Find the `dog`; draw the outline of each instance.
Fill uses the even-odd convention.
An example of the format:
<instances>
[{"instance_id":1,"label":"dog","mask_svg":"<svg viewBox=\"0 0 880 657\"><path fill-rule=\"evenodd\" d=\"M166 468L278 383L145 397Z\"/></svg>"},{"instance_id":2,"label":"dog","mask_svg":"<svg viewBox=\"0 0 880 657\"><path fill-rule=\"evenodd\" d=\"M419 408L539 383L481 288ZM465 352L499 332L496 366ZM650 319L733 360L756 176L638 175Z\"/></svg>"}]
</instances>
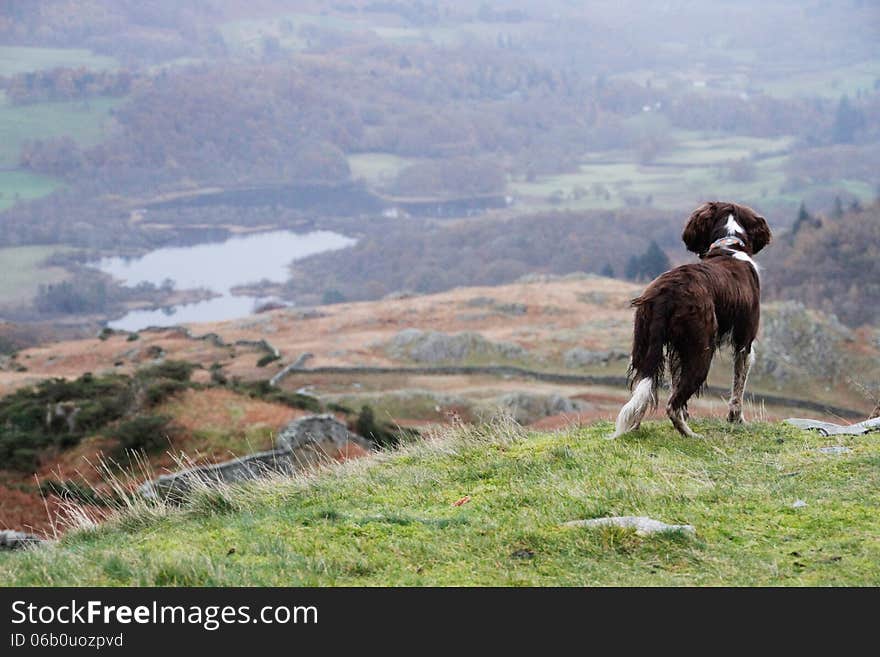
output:
<instances>
[{"instance_id":1,"label":"dog","mask_svg":"<svg viewBox=\"0 0 880 657\"><path fill-rule=\"evenodd\" d=\"M754 358L752 345L757 333L760 316L760 280L758 266L752 258L771 241L771 231L764 217L748 207L733 202L702 203L690 216L682 235L686 248L700 256L701 262L679 266L664 273L650 283L642 295L631 302L635 309L633 346L627 379L633 396L618 414L613 439L638 428L649 407L656 407L658 388L668 367L671 381L671 392L665 411L676 429L685 437L700 438L687 424L689 399L703 390L716 349L728 342L733 348L734 372L727 420L733 423L743 422L742 401L748 373Z\"/></svg>"}]
</instances>

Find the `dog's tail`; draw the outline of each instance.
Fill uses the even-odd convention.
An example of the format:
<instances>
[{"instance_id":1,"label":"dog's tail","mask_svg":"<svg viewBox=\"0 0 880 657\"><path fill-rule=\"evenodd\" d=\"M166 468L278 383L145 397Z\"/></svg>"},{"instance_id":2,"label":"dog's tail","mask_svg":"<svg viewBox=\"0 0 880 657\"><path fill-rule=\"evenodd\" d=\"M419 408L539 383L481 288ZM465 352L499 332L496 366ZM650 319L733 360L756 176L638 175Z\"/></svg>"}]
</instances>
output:
<instances>
[{"instance_id":1,"label":"dog's tail","mask_svg":"<svg viewBox=\"0 0 880 657\"><path fill-rule=\"evenodd\" d=\"M633 392L632 399L621 409L616 422L615 433L610 437L615 438L637 428L648 409L657 405L657 391L663 376L665 367L664 350L666 342L667 314L661 298L647 299L643 296L633 300L632 305L636 307L633 346L630 366L627 375L629 386Z\"/></svg>"}]
</instances>

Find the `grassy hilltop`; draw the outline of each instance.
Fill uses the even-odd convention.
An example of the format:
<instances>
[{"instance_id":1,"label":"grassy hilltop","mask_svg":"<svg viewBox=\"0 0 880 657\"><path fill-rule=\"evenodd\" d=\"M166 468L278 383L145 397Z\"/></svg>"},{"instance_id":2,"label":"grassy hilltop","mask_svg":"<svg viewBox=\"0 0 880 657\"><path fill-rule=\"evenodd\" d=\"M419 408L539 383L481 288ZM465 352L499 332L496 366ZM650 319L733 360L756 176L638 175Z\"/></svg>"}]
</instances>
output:
<instances>
[{"instance_id":1,"label":"grassy hilltop","mask_svg":"<svg viewBox=\"0 0 880 657\"><path fill-rule=\"evenodd\" d=\"M376 456L332 466L299 480L278 479L194 495L182 509L136 505L97 528L70 532L57 544L28 552L0 554L0 582L9 585L799 585L880 585L880 442L876 435L830 439L779 424L756 423L734 428L719 421L695 421L705 441L681 439L666 423L648 422L639 433L613 442L603 439L612 429L608 422L551 433L533 432L502 423L456 430ZM671 534L640 537L630 530L563 527L565 521L609 515L646 515L670 523L694 524L697 535ZM816 449L836 442L852 451L829 455Z\"/></svg>"}]
</instances>

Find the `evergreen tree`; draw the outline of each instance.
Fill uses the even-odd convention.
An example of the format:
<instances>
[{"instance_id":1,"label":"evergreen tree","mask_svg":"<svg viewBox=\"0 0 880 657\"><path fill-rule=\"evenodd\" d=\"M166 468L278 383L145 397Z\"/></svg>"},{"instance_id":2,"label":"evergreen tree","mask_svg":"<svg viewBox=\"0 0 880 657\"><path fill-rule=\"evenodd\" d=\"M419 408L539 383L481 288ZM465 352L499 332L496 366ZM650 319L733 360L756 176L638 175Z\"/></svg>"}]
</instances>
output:
<instances>
[{"instance_id":1,"label":"evergreen tree","mask_svg":"<svg viewBox=\"0 0 880 657\"><path fill-rule=\"evenodd\" d=\"M627 264L625 271L626 277L633 280L650 280L658 276L669 269L671 265L668 257L655 241L652 241L645 252L638 256L631 256Z\"/></svg>"},{"instance_id":2,"label":"evergreen tree","mask_svg":"<svg viewBox=\"0 0 880 657\"><path fill-rule=\"evenodd\" d=\"M793 237L805 227L818 225L818 221L810 215L806 208L805 204L802 200L796 220L792 227L791 236Z\"/></svg>"},{"instance_id":3,"label":"evergreen tree","mask_svg":"<svg viewBox=\"0 0 880 657\"><path fill-rule=\"evenodd\" d=\"M832 212L832 218L839 220L843 216L844 212L842 200L839 196L835 196Z\"/></svg>"},{"instance_id":4,"label":"evergreen tree","mask_svg":"<svg viewBox=\"0 0 880 657\"><path fill-rule=\"evenodd\" d=\"M605 277L612 278L615 276L613 267L607 262L600 271L600 275Z\"/></svg>"},{"instance_id":5,"label":"evergreen tree","mask_svg":"<svg viewBox=\"0 0 880 657\"><path fill-rule=\"evenodd\" d=\"M856 132L863 127L865 121L863 113L853 106L848 97L845 94L840 100L835 115L835 119L832 128L832 140L836 143L854 143Z\"/></svg>"},{"instance_id":6,"label":"evergreen tree","mask_svg":"<svg viewBox=\"0 0 880 657\"><path fill-rule=\"evenodd\" d=\"M668 257L655 241L652 241L642 257L642 273L647 279L652 279L668 270L671 264Z\"/></svg>"}]
</instances>

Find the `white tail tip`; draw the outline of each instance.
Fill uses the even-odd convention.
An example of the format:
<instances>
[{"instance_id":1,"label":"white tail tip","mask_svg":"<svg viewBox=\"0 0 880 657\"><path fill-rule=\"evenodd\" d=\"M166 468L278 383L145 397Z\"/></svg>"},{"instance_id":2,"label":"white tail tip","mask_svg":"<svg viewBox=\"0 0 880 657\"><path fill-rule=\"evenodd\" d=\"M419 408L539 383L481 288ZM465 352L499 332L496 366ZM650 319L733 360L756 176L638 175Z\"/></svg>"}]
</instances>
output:
<instances>
[{"instance_id":1,"label":"white tail tip","mask_svg":"<svg viewBox=\"0 0 880 657\"><path fill-rule=\"evenodd\" d=\"M619 414L616 422L615 433L609 438L616 438L627 433L635 428L639 425L654 397L653 386L653 380L647 377L640 380L633 390L632 398L624 405Z\"/></svg>"}]
</instances>

